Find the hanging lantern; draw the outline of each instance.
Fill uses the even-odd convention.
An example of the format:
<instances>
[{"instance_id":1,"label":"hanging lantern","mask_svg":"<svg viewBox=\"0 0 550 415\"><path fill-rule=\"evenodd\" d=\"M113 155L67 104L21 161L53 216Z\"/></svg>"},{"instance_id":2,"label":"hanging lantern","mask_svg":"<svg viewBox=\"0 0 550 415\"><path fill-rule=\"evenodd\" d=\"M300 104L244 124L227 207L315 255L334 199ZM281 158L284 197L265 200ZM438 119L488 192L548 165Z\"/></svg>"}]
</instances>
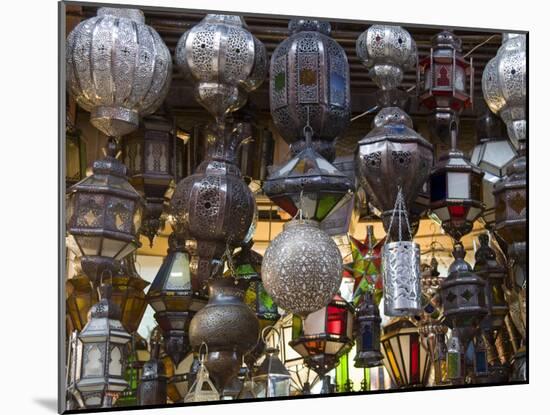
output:
<instances>
[{"instance_id":1,"label":"hanging lantern","mask_svg":"<svg viewBox=\"0 0 550 415\"><path fill-rule=\"evenodd\" d=\"M337 293L328 305L308 315L303 321L301 330L295 330L295 333L300 333L299 337L292 340L289 344L304 360L305 364L317 373L321 377L336 366L340 357L351 349L353 342L353 307Z\"/></svg>"},{"instance_id":2,"label":"hanging lantern","mask_svg":"<svg viewBox=\"0 0 550 415\"><path fill-rule=\"evenodd\" d=\"M140 246L136 233L140 225L143 200L140 195L128 182L126 178L126 168L115 156L117 152L117 142L113 139L109 139L105 158L94 162L93 167L93 174L73 186L68 190L67 203L67 247L73 251L79 260L82 271L87 275L94 284L98 284L101 274L106 270L113 274L117 267L116 261L124 258Z\"/></svg>"},{"instance_id":3,"label":"hanging lantern","mask_svg":"<svg viewBox=\"0 0 550 415\"><path fill-rule=\"evenodd\" d=\"M485 341L479 334L474 339L473 344L474 342L474 366L473 379L475 383L487 383L489 379L489 371L487 357L487 350L486 346Z\"/></svg>"},{"instance_id":4,"label":"hanging lantern","mask_svg":"<svg viewBox=\"0 0 550 415\"><path fill-rule=\"evenodd\" d=\"M383 346L384 364L396 386L400 388L422 387L426 385L429 376L430 368L429 354L422 344L418 331L412 322L402 317L391 320L384 328L381 340Z\"/></svg>"},{"instance_id":5,"label":"hanging lantern","mask_svg":"<svg viewBox=\"0 0 550 415\"><path fill-rule=\"evenodd\" d=\"M502 45L499 49L496 56L489 61L483 72L482 81L482 89L484 98L491 111L500 116L507 126L509 137L517 149L521 141L525 140L527 128L526 111L527 83L526 48L526 34L504 33L502 41Z\"/></svg>"},{"instance_id":6,"label":"hanging lantern","mask_svg":"<svg viewBox=\"0 0 550 415\"><path fill-rule=\"evenodd\" d=\"M402 188L404 199L407 206L411 205L426 181L433 163L433 146L426 140L412 129L413 125L411 119L404 111L397 107L389 107L381 110L374 119L374 127L358 144L356 155L357 176L371 203L380 211L386 232L392 232L394 237L398 234L399 229L390 230L388 226L395 204L398 187ZM400 230L403 234L405 229Z\"/></svg>"},{"instance_id":7,"label":"hanging lantern","mask_svg":"<svg viewBox=\"0 0 550 415\"><path fill-rule=\"evenodd\" d=\"M183 34L179 40L176 48L175 57L176 62L182 72L194 85L194 91L195 99L215 117L217 121L221 122L227 113L237 110L246 103L246 95L258 87L263 81L266 75L267 67L267 59L265 47L258 39L249 32L243 17L234 15L208 14L198 24Z\"/></svg>"},{"instance_id":8,"label":"hanging lantern","mask_svg":"<svg viewBox=\"0 0 550 415\"><path fill-rule=\"evenodd\" d=\"M181 362L190 350L188 337L189 325L194 313L204 307L206 300L193 290L189 266L190 262L189 254L182 248L182 244L174 233L169 236L169 248L168 253L152 283L147 295L147 301L155 311L155 318L163 332L165 351L171 358L176 366Z\"/></svg>"},{"instance_id":9,"label":"hanging lantern","mask_svg":"<svg viewBox=\"0 0 550 415\"><path fill-rule=\"evenodd\" d=\"M164 99L170 86L172 67L170 52L157 32L145 23L144 15L140 10L134 9L104 7L99 9L96 16L83 21L67 37L67 77L68 89L82 108L91 112L90 123L109 137L117 137L127 134L138 127L139 117L151 114L157 109Z\"/></svg>"},{"instance_id":10,"label":"hanging lantern","mask_svg":"<svg viewBox=\"0 0 550 415\"><path fill-rule=\"evenodd\" d=\"M339 171L331 164L311 148L312 130L306 127L306 148L270 175L263 185L264 193L277 205L294 217L301 208L306 219L321 221L348 201L352 196L353 183L347 176Z\"/></svg>"},{"instance_id":11,"label":"hanging lantern","mask_svg":"<svg viewBox=\"0 0 550 415\"><path fill-rule=\"evenodd\" d=\"M278 306L289 312L303 317L326 306L337 292L340 285L343 270L342 261L338 248L330 237L320 230L318 222L307 220L294 220L285 223L283 231L270 244L266 251L262 265L262 281L266 290Z\"/></svg>"},{"instance_id":12,"label":"hanging lantern","mask_svg":"<svg viewBox=\"0 0 550 415\"><path fill-rule=\"evenodd\" d=\"M264 360L255 373L252 379L255 385L255 393L256 397L263 398L290 396L290 389L291 375L278 357L279 348L268 347L266 350L266 355ZM266 330L273 330L280 337L278 331L272 327L265 327L262 331L262 342L267 343L266 336Z\"/></svg>"},{"instance_id":13,"label":"hanging lantern","mask_svg":"<svg viewBox=\"0 0 550 415\"><path fill-rule=\"evenodd\" d=\"M209 350L205 364L219 389L223 390L229 380L239 372L243 356L250 352L256 346L259 336L259 322L254 313L244 302L244 289L245 283L231 278L219 278L210 280L209 287L209 303L194 315L189 328L189 337L191 346L196 350L203 342L207 344Z\"/></svg>"},{"instance_id":14,"label":"hanging lantern","mask_svg":"<svg viewBox=\"0 0 550 415\"><path fill-rule=\"evenodd\" d=\"M290 36L277 46L271 57L270 74L270 108L273 121L279 133L290 146L294 153L300 152L304 146L304 126L309 123L315 133L313 137L315 150L329 161L334 160L335 150L332 142L348 127L351 111L349 66L344 49L330 37L330 25L327 21L299 19L291 19L288 25Z\"/></svg>"},{"instance_id":15,"label":"hanging lantern","mask_svg":"<svg viewBox=\"0 0 550 415\"><path fill-rule=\"evenodd\" d=\"M86 152L86 144L81 135L81 131L75 127L69 116L69 112L67 111L66 123L65 158L66 177L65 181L67 189L81 180L86 176L87 161Z\"/></svg>"},{"instance_id":16,"label":"hanging lantern","mask_svg":"<svg viewBox=\"0 0 550 415\"><path fill-rule=\"evenodd\" d=\"M121 393L129 386L124 377L125 372L127 344L132 336L125 330L120 321L120 309L110 300L111 294L111 287L107 285L101 285L101 300L90 309L88 322L82 331L78 336L74 358L74 384L70 385L69 389L75 397L81 408L109 408L113 406Z\"/></svg>"},{"instance_id":17,"label":"hanging lantern","mask_svg":"<svg viewBox=\"0 0 550 415\"><path fill-rule=\"evenodd\" d=\"M353 298L352 302L355 307L358 307L367 292L372 292L374 301L377 307L381 300L383 289L383 282L381 270L382 261L381 256L381 250L385 240L376 241L374 237L374 227L371 225L367 225L367 234L364 243L350 236L352 244L353 265L349 268L355 280Z\"/></svg>"},{"instance_id":18,"label":"hanging lantern","mask_svg":"<svg viewBox=\"0 0 550 415\"><path fill-rule=\"evenodd\" d=\"M462 48L462 42L460 38L451 32L445 30L432 37L432 46L430 50L430 55L418 61L417 76L417 89L419 103L432 112L433 118L431 124L432 134L447 142L450 137L450 128L453 122L458 124L459 116L463 109L473 105L473 96L474 70L472 56L468 64L461 54Z\"/></svg>"},{"instance_id":19,"label":"hanging lantern","mask_svg":"<svg viewBox=\"0 0 550 415\"><path fill-rule=\"evenodd\" d=\"M205 347L205 353L203 356L199 350L200 359L199 357L200 366L199 366L195 381L190 388L184 400L185 403L194 402L202 402L219 400L220 398L218 391L210 379L208 370L205 364L208 354L208 348L205 342L200 345Z\"/></svg>"},{"instance_id":20,"label":"hanging lantern","mask_svg":"<svg viewBox=\"0 0 550 415\"><path fill-rule=\"evenodd\" d=\"M380 350L380 326L381 320L378 307L374 301L372 292L366 292L362 303L357 312L357 328L356 343L357 353L355 357L355 367L363 367L367 368L379 366L383 364L383 356Z\"/></svg>"},{"instance_id":21,"label":"hanging lantern","mask_svg":"<svg viewBox=\"0 0 550 415\"><path fill-rule=\"evenodd\" d=\"M455 241L459 241L462 236L470 232L476 219L483 213L483 205L481 195L483 171L468 161L463 152L456 148L457 125L452 122L451 129L452 143L450 151L442 156L432 171L430 177L431 205L431 211L446 233L450 235Z\"/></svg>"},{"instance_id":22,"label":"hanging lantern","mask_svg":"<svg viewBox=\"0 0 550 415\"><path fill-rule=\"evenodd\" d=\"M160 351L160 343L153 343L151 357L144 365L142 374L138 390L138 402L140 406L145 405L160 405L166 403L167 393L167 378L164 364L159 357Z\"/></svg>"},{"instance_id":23,"label":"hanging lantern","mask_svg":"<svg viewBox=\"0 0 550 415\"><path fill-rule=\"evenodd\" d=\"M147 341L136 332L133 332L131 341L128 345L129 354L128 352L127 363L125 373L125 378L129 385L129 386L119 397L116 404L117 407L134 406L138 404L138 387L141 381L142 376L145 364L151 358L148 349Z\"/></svg>"},{"instance_id":24,"label":"hanging lantern","mask_svg":"<svg viewBox=\"0 0 550 415\"><path fill-rule=\"evenodd\" d=\"M237 396L236 399L240 400L245 399L256 399L255 389L256 387L253 380L250 377L250 373L249 369L245 367L244 370L244 376L242 384L242 387Z\"/></svg>"},{"instance_id":25,"label":"hanging lantern","mask_svg":"<svg viewBox=\"0 0 550 415\"><path fill-rule=\"evenodd\" d=\"M447 347L446 367L447 369L446 380L453 384L461 384L464 380L464 355L462 343L457 330L453 328Z\"/></svg>"},{"instance_id":26,"label":"hanging lantern","mask_svg":"<svg viewBox=\"0 0 550 415\"><path fill-rule=\"evenodd\" d=\"M88 312L92 306L94 304L98 302L98 297L97 292L86 275L79 273L66 280L65 286L67 298L66 299L66 309L70 319L73 328L78 331L82 331L82 330L88 321Z\"/></svg>"},{"instance_id":27,"label":"hanging lantern","mask_svg":"<svg viewBox=\"0 0 550 415\"><path fill-rule=\"evenodd\" d=\"M502 122L487 109L477 120L477 137L479 142L474 149L471 156L471 163L484 171L482 186L482 196L485 207L483 215L483 220L487 226L492 227L495 221L495 199L493 193L495 185L498 182L505 176L505 168L508 164L517 154L513 147L503 134L502 127Z\"/></svg>"},{"instance_id":28,"label":"hanging lantern","mask_svg":"<svg viewBox=\"0 0 550 415\"><path fill-rule=\"evenodd\" d=\"M382 91L382 96L386 98L382 100L382 104L389 104L396 99L389 94L395 93L404 76L404 72L415 67L417 59L417 49L415 41L411 36L408 31L399 26L383 25L372 25L358 37L356 44L356 51L357 55L364 65L368 68L370 77L374 82Z\"/></svg>"}]
</instances>

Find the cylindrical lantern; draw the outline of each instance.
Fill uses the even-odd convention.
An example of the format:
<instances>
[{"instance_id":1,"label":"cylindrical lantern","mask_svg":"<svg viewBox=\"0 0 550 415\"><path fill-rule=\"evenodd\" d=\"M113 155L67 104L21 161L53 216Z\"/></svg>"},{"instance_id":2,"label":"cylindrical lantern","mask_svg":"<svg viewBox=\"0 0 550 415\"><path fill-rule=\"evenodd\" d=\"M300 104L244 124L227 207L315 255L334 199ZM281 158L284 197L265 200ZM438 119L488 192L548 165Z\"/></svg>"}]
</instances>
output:
<instances>
[{"instance_id":1,"label":"cylindrical lantern","mask_svg":"<svg viewBox=\"0 0 550 415\"><path fill-rule=\"evenodd\" d=\"M464 355L462 343L457 330L453 329L447 345L446 367L447 371L446 376L446 380L454 384L459 384L463 382L465 370L464 365Z\"/></svg>"},{"instance_id":2,"label":"cylindrical lantern","mask_svg":"<svg viewBox=\"0 0 550 415\"><path fill-rule=\"evenodd\" d=\"M379 310L375 302L371 292L366 292L362 303L357 312L357 318L356 341L357 353L355 357L355 367L363 367L367 368L379 366L383 364L383 356L380 350L381 347L380 338L381 327L380 326L381 320Z\"/></svg>"},{"instance_id":3,"label":"cylindrical lantern","mask_svg":"<svg viewBox=\"0 0 550 415\"><path fill-rule=\"evenodd\" d=\"M284 224L284 230L270 244L266 251L262 265L262 280L266 290L280 307L287 311L304 317L311 313L316 311L327 305L338 290L341 281L343 269L341 256L337 246L327 234L320 230L318 222L307 220L294 220Z\"/></svg>"},{"instance_id":4,"label":"cylindrical lantern","mask_svg":"<svg viewBox=\"0 0 550 415\"><path fill-rule=\"evenodd\" d=\"M90 120L93 125L108 136L117 137L127 134L138 127L139 117L151 114L157 109L164 99L168 91L171 79L172 67L170 52L157 32L145 23L144 15L140 10L134 9L104 7L99 9L96 16L83 21L67 37L67 81L69 90L80 106L91 113Z\"/></svg>"},{"instance_id":5,"label":"cylindrical lantern","mask_svg":"<svg viewBox=\"0 0 550 415\"><path fill-rule=\"evenodd\" d=\"M292 19L289 23L290 37L282 42L272 54L270 69L270 108L274 124L285 141L291 145L294 152L299 152L303 147L304 134L303 129L309 123L314 130L315 149L330 161L334 158L335 152L332 142L348 127L351 107L350 98L350 83L349 66L345 52L341 46L330 37L330 24L324 21L300 19Z\"/></svg>"}]
</instances>

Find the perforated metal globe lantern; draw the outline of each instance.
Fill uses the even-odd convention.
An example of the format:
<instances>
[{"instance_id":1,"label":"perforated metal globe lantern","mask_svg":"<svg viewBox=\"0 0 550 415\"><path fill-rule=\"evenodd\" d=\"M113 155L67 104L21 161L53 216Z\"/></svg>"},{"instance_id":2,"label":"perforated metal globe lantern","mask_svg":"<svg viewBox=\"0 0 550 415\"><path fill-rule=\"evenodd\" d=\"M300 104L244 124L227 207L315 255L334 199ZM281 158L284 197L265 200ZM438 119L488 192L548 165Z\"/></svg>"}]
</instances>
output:
<instances>
[{"instance_id":1,"label":"perforated metal globe lantern","mask_svg":"<svg viewBox=\"0 0 550 415\"><path fill-rule=\"evenodd\" d=\"M118 137L126 134L137 128L141 116L152 114L164 100L170 86L172 67L170 52L157 32L145 23L144 15L140 10L134 9L102 7L98 10L97 16L84 20L76 26L67 38L66 56L68 89L80 106L91 113L90 122L97 128L108 136Z\"/></svg>"},{"instance_id":2,"label":"perforated metal globe lantern","mask_svg":"<svg viewBox=\"0 0 550 415\"><path fill-rule=\"evenodd\" d=\"M265 47L258 39L249 32L243 18L235 15L208 14L195 26L183 34L176 47L175 58L177 64L182 73L193 83L195 99L204 107L220 122L230 112L235 111L244 105L247 99L247 93L257 88L263 81L266 75L267 67L267 59Z\"/></svg>"},{"instance_id":3,"label":"perforated metal globe lantern","mask_svg":"<svg viewBox=\"0 0 550 415\"><path fill-rule=\"evenodd\" d=\"M288 25L290 36L277 46L271 57L270 72L270 107L273 121L278 131L287 143L291 144L293 151L297 153L303 149L304 141L303 129L309 122L315 133L313 137L316 150L330 161L334 158L335 149L332 143L348 126L351 112L349 66L344 49L330 37L330 25L327 21L300 19L291 19Z\"/></svg>"}]
</instances>

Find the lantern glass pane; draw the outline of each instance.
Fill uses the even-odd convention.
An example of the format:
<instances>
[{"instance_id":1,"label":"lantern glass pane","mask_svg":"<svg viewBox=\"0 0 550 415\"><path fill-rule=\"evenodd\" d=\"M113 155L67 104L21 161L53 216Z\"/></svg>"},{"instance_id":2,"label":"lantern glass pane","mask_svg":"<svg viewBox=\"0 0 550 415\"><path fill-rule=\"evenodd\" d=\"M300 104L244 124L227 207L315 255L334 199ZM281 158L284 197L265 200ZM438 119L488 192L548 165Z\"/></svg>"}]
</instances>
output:
<instances>
[{"instance_id":1,"label":"lantern glass pane","mask_svg":"<svg viewBox=\"0 0 550 415\"><path fill-rule=\"evenodd\" d=\"M390 338L390 340L391 348L395 355L395 357L400 375L400 376L404 376L405 374L405 369L403 361L403 352L401 348L400 349L400 344L399 340L397 336Z\"/></svg>"},{"instance_id":2,"label":"lantern glass pane","mask_svg":"<svg viewBox=\"0 0 550 415\"><path fill-rule=\"evenodd\" d=\"M115 259L119 260L124 258L135 250L138 247L133 243L126 243L126 245L119 253L116 257Z\"/></svg>"},{"instance_id":3,"label":"lantern glass pane","mask_svg":"<svg viewBox=\"0 0 550 415\"><path fill-rule=\"evenodd\" d=\"M472 221L476 219L479 215L481 213L481 209L473 206L469 209L466 219Z\"/></svg>"},{"instance_id":4,"label":"lantern glass pane","mask_svg":"<svg viewBox=\"0 0 550 415\"><path fill-rule=\"evenodd\" d=\"M83 377L103 376L103 355L100 349L97 344L88 344L84 346Z\"/></svg>"},{"instance_id":5,"label":"lantern glass pane","mask_svg":"<svg viewBox=\"0 0 550 415\"><path fill-rule=\"evenodd\" d=\"M448 195L449 199L466 199L470 198L470 175L467 173L451 172L447 173L448 181Z\"/></svg>"},{"instance_id":6,"label":"lantern glass pane","mask_svg":"<svg viewBox=\"0 0 550 415\"><path fill-rule=\"evenodd\" d=\"M312 313L307 316L304 322L304 335L309 336L324 333L325 331L325 327L326 309L325 307Z\"/></svg>"},{"instance_id":7,"label":"lantern glass pane","mask_svg":"<svg viewBox=\"0 0 550 415\"><path fill-rule=\"evenodd\" d=\"M268 384L269 382L268 397L289 396L290 392L290 378L281 378L277 377L277 378L269 376L268 379L269 379Z\"/></svg>"},{"instance_id":8,"label":"lantern glass pane","mask_svg":"<svg viewBox=\"0 0 550 415\"><path fill-rule=\"evenodd\" d=\"M447 195L447 187L446 174L444 172L431 176L430 181L431 202L435 202L440 201L446 199Z\"/></svg>"},{"instance_id":9,"label":"lantern glass pane","mask_svg":"<svg viewBox=\"0 0 550 415\"><path fill-rule=\"evenodd\" d=\"M165 289L168 290L191 290L191 284L189 264L189 257L187 253L181 252L176 252L174 260L171 263L171 267L169 270L169 276L166 282Z\"/></svg>"},{"instance_id":10,"label":"lantern glass pane","mask_svg":"<svg viewBox=\"0 0 550 415\"><path fill-rule=\"evenodd\" d=\"M341 336L345 335L347 327L346 324L346 309L337 306L331 305L327 305L327 324L326 333Z\"/></svg>"},{"instance_id":11,"label":"lantern glass pane","mask_svg":"<svg viewBox=\"0 0 550 415\"><path fill-rule=\"evenodd\" d=\"M111 375L118 376L122 376L122 354L120 348L116 346L114 346L111 351L110 357L109 368L109 374Z\"/></svg>"},{"instance_id":12,"label":"lantern glass pane","mask_svg":"<svg viewBox=\"0 0 550 415\"><path fill-rule=\"evenodd\" d=\"M403 362L403 368L402 372L406 379L410 380L411 366L410 364L411 360L411 337L407 334L402 334L398 336L401 347L400 352L401 350L401 358Z\"/></svg>"},{"instance_id":13,"label":"lantern glass pane","mask_svg":"<svg viewBox=\"0 0 550 415\"><path fill-rule=\"evenodd\" d=\"M437 209L436 208L433 212L441 222L444 222L449 220L450 218L450 213L446 205L442 207Z\"/></svg>"},{"instance_id":14,"label":"lantern glass pane","mask_svg":"<svg viewBox=\"0 0 550 415\"><path fill-rule=\"evenodd\" d=\"M511 144L506 140L502 140L498 141L494 141L486 143L486 150L483 155L483 160L490 164L499 168L504 167L508 162L514 158L515 154Z\"/></svg>"},{"instance_id":15,"label":"lantern glass pane","mask_svg":"<svg viewBox=\"0 0 550 415\"><path fill-rule=\"evenodd\" d=\"M104 238L102 248L101 255L106 257L113 258L118 258L121 251L128 242L108 238Z\"/></svg>"},{"instance_id":16,"label":"lantern glass pane","mask_svg":"<svg viewBox=\"0 0 550 415\"><path fill-rule=\"evenodd\" d=\"M74 236L78 243L84 256L91 256L98 255L98 251L101 241L101 237L84 236Z\"/></svg>"},{"instance_id":17,"label":"lantern glass pane","mask_svg":"<svg viewBox=\"0 0 550 415\"><path fill-rule=\"evenodd\" d=\"M80 256L84 254L80 251L80 250L74 236L73 235L69 235L66 239L66 244L68 249L73 252L76 256Z\"/></svg>"},{"instance_id":18,"label":"lantern glass pane","mask_svg":"<svg viewBox=\"0 0 550 415\"><path fill-rule=\"evenodd\" d=\"M325 347L325 354L330 355L336 355L341 351L344 346L343 342L337 341L327 341Z\"/></svg>"}]
</instances>

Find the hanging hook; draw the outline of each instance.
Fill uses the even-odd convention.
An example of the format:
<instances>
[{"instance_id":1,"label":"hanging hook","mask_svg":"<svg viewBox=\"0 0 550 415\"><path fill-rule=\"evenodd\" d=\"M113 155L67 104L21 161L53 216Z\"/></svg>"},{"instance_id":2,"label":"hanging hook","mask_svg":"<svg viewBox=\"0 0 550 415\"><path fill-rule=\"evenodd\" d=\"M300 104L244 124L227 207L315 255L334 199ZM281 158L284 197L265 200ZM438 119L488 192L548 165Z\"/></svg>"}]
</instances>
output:
<instances>
[{"instance_id":1,"label":"hanging hook","mask_svg":"<svg viewBox=\"0 0 550 415\"><path fill-rule=\"evenodd\" d=\"M200 346L199 348L198 355L200 363L204 363L208 354L208 347L206 343L206 342L203 341ZM202 353L203 347L204 346L205 351L203 355Z\"/></svg>"}]
</instances>

